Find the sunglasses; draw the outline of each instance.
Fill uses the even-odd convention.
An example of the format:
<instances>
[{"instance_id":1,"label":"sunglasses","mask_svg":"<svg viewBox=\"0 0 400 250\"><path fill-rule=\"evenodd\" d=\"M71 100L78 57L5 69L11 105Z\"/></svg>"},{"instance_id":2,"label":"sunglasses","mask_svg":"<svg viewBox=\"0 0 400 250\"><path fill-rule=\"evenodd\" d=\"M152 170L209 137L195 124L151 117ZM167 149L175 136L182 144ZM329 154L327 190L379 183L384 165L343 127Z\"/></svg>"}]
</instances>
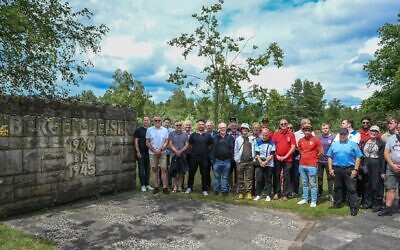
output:
<instances>
[{"instance_id":1,"label":"sunglasses","mask_svg":"<svg viewBox=\"0 0 400 250\"><path fill-rule=\"evenodd\" d=\"M180 127L183 125L181 124L177 124L174 126Z\"/></svg>"},{"instance_id":2,"label":"sunglasses","mask_svg":"<svg viewBox=\"0 0 400 250\"><path fill-rule=\"evenodd\" d=\"M161 120L159 119L155 119L154 122L161 122Z\"/></svg>"},{"instance_id":3,"label":"sunglasses","mask_svg":"<svg viewBox=\"0 0 400 250\"><path fill-rule=\"evenodd\" d=\"M287 123L282 123L279 125L284 126L282 125L287 125Z\"/></svg>"},{"instance_id":4,"label":"sunglasses","mask_svg":"<svg viewBox=\"0 0 400 250\"><path fill-rule=\"evenodd\" d=\"M288 126L289 129L293 129L293 127Z\"/></svg>"},{"instance_id":5,"label":"sunglasses","mask_svg":"<svg viewBox=\"0 0 400 250\"><path fill-rule=\"evenodd\" d=\"M371 122L362 122L362 124L369 124Z\"/></svg>"}]
</instances>

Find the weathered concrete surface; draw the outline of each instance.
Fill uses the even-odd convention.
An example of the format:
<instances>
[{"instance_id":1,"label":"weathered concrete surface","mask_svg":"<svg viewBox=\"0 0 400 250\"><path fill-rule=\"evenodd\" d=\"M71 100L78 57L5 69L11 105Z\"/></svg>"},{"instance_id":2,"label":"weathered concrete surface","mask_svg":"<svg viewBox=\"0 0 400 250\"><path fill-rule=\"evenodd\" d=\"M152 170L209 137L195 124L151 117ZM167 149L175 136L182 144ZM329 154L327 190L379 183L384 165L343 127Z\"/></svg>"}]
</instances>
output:
<instances>
[{"instance_id":1,"label":"weathered concrete surface","mask_svg":"<svg viewBox=\"0 0 400 250\"><path fill-rule=\"evenodd\" d=\"M266 209L217 203L204 203L192 200L180 200L167 195L154 195L135 192L127 192L113 196L102 197L95 201L88 201L55 208L48 212L26 215L6 221L6 224L20 228L28 232L56 242L61 249L287 249L294 244L294 240L305 226L307 222L295 215Z\"/></svg>"}]
</instances>

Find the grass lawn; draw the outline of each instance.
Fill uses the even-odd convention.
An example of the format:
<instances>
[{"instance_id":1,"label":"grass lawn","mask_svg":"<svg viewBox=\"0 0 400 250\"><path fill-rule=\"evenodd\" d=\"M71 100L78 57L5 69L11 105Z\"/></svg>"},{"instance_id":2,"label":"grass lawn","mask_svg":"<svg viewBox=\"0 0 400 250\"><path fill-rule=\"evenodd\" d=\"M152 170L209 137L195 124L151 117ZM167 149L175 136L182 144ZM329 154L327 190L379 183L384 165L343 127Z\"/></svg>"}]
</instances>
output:
<instances>
[{"instance_id":1,"label":"grass lawn","mask_svg":"<svg viewBox=\"0 0 400 250\"><path fill-rule=\"evenodd\" d=\"M237 194L231 192L226 198L221 195L215 195L212 193L214 180L213 173L211 170L211 182L212 184L211 191L207 197L203 196L201 192L201 182L200 173L198 169L195 178L194 191L190 194L176 193L169 194L179 199L193 199L205 202L222 202L230 204L263 207L295 213L307 219L313 220L328 216L348 216L350 212L349 206L345 206L339 209L328 209L332 204L327 197L327 180L325 175L324 178L324 194L322 199L318 199L317 208L312 208L308 205L310 204L300 205L295 204L302 198L301 197L287 200L289 201L275 200L269 202L265 202L265 198L261 200L257 201L242 199L241 200L237 199ZM137 190L140 190L140 183L138 177L136 181ZM185 178L185 187L187 184L187 179L188 175L186 173ZM153 185L152 179L149 184ZM300 191L302 188L300 182Z\"/></svg>"},{"instance_id":2,"label":"grass lawn","mask_svg":"<svg viewBox=\"0 0 400 250\"><path fill-rule=\"evenodd\" d=\"M21 249L31 250L40 249L40 250L53 249L55 248L55 244L48 241L43 240L13 228L0 223L0 250Z\"/></svg>"}]
</instances>

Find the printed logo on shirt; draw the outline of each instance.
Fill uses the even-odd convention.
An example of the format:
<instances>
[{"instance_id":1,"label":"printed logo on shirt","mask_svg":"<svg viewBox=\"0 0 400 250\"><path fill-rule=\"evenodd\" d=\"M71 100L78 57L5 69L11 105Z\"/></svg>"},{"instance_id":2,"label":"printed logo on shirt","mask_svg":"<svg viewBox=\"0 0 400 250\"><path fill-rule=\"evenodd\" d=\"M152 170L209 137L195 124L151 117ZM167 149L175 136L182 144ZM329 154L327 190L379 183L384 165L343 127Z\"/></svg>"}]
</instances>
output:
<instances>
[{"instance_id":1,"label":"printed logo on shirt","mask_svg":"<svg viewBox=\"0 0 400 250\"><path fill-rule=\"evenodd\" d=\"M332 142L332 140L328 140L328 143L331 144Z\"/></svg>"},{"instance_id":2,"label":"printed logo on shirt","mask_svg":"<svg viewBox=\"0 0 400 250\"><path fill-rule=\"evenodd\" d=\"M313 141L310 141L310 145L313 145Z\"/></svg>"},{"instance_id":3,"label":"printed logo on shirt","mask_svg":"<svg viewBox=\"0 0 400 250\"><path fill-rule=\"evenodd\" d=\"M291 141L290 137L287 137L287 142L289 143Z\"/></svg>"}]
</instances>

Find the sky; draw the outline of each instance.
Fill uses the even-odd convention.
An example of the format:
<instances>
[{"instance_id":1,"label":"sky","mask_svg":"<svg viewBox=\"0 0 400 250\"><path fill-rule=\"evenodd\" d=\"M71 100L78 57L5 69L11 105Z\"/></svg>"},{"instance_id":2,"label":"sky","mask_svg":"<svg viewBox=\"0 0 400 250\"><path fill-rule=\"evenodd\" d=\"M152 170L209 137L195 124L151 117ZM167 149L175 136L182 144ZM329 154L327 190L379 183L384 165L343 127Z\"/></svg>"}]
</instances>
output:
<instances>
[{"instance_id":1,"label":"sky","mask_svg":"<svg viewBox=\"0 0 400 250\"><path fill-rule=\"evenodd\" d=\"M340 99L342 103L348 106L357 106L375 91L376 87L367 88L368 77L362 66L372 59L377 48L379 40L377 31L384 23L397 23L397 14L400 9L400 2L396 0L335 0L315 1L293 0L289 1L279 0L226 0L219 20L221 33L228 36L250 38L249 45L257 45L261 50L276 41L284 53L283 67L279 68L270 65L261 71L259 76L252 77L252 82L269 89L276 89L282 94L298 79L320 82L325 90L325 98L328 102L334 98ZM173 72L178 65L189 72L199 72L208 62L194 55L185 60L181 55L182 51L167 44L172 38L179 37L181 33L192 33L197 26L196 20L190 16L199 12L202 5L208 5L218 2L207 0L86 0L69 0L70 5L76 10L86 7L94 13L91 23L96 24L104 23L111 29L101 42L102 52L96 55L89 55L95 67L88 69L88 74L78 88L71 89L73 94L86 90L91 90L98 96L103 95L112 83L112 76L116 69L126 70L143 83L147 92L151 94L152 98L156 103L167 100L177 86L166 82L169 73ZM251 83L242 83L242 88L246 89Z\"/></svg>"}]
</instances>

